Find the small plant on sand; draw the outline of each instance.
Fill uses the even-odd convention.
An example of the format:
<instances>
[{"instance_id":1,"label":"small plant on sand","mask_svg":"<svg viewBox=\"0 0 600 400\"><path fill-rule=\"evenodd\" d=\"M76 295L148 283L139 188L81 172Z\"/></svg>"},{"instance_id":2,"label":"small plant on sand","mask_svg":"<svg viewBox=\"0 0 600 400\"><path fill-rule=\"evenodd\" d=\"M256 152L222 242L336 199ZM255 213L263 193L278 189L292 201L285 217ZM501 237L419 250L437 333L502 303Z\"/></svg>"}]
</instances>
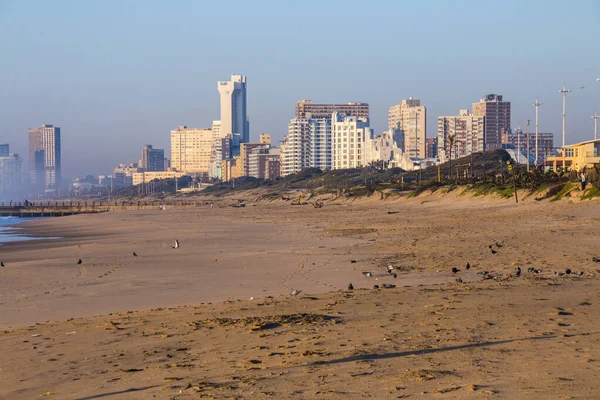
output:
<instances>
[{"instance_id":1,"label":"small plant on sand","mask_svg":"<svg viewBox=\"0 0 600 400\"><path fill-rule=\"evenodd\" d=\"M570 195L570 191L575 188L576 185L571 183L566 183L561 189L559 192L554 195L551 199L551 201L557 201L568 195ZM551 192L553 188L550 189L549 194L550 196L550 190Z\"/></svg>"},{"instance_id":2,"label":"small plant on sand","mask_svg":"<svg viewBox=\"0 0 600 400\"><path fill-rule=\"evenodd\" d=\"M592 186L586 190L581 198L583 200L591 200L591 199L596 197L600 197L600 189L594 186Z\"/></svg>"}]
</instances>

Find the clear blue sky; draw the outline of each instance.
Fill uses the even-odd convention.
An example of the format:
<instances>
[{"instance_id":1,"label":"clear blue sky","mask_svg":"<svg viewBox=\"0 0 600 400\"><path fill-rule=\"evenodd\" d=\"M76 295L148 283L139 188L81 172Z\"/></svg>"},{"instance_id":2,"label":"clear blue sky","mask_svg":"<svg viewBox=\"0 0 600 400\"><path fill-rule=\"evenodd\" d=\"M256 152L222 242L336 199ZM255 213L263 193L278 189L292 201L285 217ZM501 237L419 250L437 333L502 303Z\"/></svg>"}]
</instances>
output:
<instances>
[{"instance_id":1,"label":"clear blue sky","mask_svg":"<svg viewBox=\"0 0 600 400\"><path fill-rule=\"evenodd\" d=\"M122 1L0 0L0 142L11 142L12 151L27 154L27 128L49 123L62 127L64 175L71 176L109 173L116 163L138 160L144 143L169 149L169 130L180 125L208 127L219 118L217 80L227 80L232 72L248 76L248 105L252 140L265 131L280 141L286 133L288 120L293 117L295 102L300 99L328 102L362 101L370 103L372 124L378 134L387 128L387 108L410 96L420 99L428 108L428 136L436 136L436 116L453 114L489 93L499 93L512 102L513 127L535 117L532 102L540 96L540 131L553 131L560 145L561 115L561 87L564 79L573 91L568 97L568 142L589 139L593 134L592 114L600 109L600 11L600 0L419 1L246 1Z\"/></svg>"}]
</instances>

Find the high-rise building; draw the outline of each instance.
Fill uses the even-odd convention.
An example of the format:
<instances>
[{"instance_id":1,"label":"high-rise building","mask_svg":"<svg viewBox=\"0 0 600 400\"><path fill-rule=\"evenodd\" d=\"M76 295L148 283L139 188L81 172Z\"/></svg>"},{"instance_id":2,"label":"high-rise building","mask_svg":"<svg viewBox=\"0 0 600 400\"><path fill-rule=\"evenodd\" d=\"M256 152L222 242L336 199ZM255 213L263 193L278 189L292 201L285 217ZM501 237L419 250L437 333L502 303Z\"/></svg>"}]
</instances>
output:
<instances>
[{"instance_id":1,"label":"high-rise building","mask_svg":"<svg viewBox=\"0 0 600 400\"><path fill-rule=\"evenodd\" d=\"M356 168L366 166L366 142L373 138L373 131L369 126L369 118L359 118L354 116L344 117L335 112L332 117L332 169L339 169Z\"/></svg>"},{"instance_id":2,"label":"high-rise building","mask_svg":"<svg viewBox=\"0 0 600 400\"><path fill-rule=\"evenodd\" d=\"M326 118L331 119L332 114L335 112L342 116L355 116L361 118L369 118L369 105L365 103L350 102L345 104L315 104L310 100L301 100L297 102L295 116L296 119L319 119Z\"/></svg>"},{"instance_id":3,"label":"high-rise building","mask_svg":"<svg viewBox=\"0 0 600 400\"><path fill-rule=\"evenodd\" d=\"M213 148L213 133L211 129L203 128L189 128L186 126L180 126L175 130L171 130L171 166L178 171L189 172L208 172Z\"/></svg>"},{"instance_id":4,"label":"high-rise building","mask_svg":"<svg viewBox=\"0 0 600 400\"><path fill-rule=\"evenodd\" d=\"M250 137L249 132L249 123L247 113L246 77L241 75L232 75L230 81L222 81L218 82L218 90L220 94L220 136L223 137L228 134L234 135L235 134L240 134L240 142L249 142Z\"/></svg>"},{"instance_id":5,"label":"high-rise building","mask_svg":"<svg viewBox=\"0 0 600 400\"><path fill-rule=\"evenodd\" d=\"M310 127L309 120L305 119L291 119L288 125L288 133L281 144L281 174L282 176L298 172L303 169L310 167Z\"/></svg>"},{"instance_id":6,"label":"high-rise building","mask_svg":"<svg viewBox=\"0 0 600 400\"><path fill-rule=\"evenodd\" d=\"M443 153L443 158L452 156L453 160L476 152L482 152L484 148L485 117L469 114L468 110L460 110L459 116L442 116L438 117L438 135L437 140L438 152L438 156Z\"/></svg>"},{"instance_id":7,"label":"high-rise building","mask_svg":"<svg viewBox=\"0 0 600 400\"><path fill-rule=\"evenodd\" d=\"M323 118L321 119L311 119L308 121L309 125L309 167L316 168L323 170L328 170L332 168L332 146L331 142L332 130L332 118Z\"/></svg>"},{"instance_id":8,"label":"high-rise building","mask_svg":"<svg viewBox=\"0 0 600 400\"><path fill-rule=\"evenodd\" d=\"M274 179L280 176L280 149L263 146L255 148L250 152L248 163L249 163L249 176L261 179Z\"/></svg>"},{"instance_id":9,"label":"high-rise building","mask_svg":"<svg viewBox=\"0 0 600 400\"><path fill-rule=\"evenodd\" d=\"M22 170L23 164L22 159L16 154L6 154L6 156L0 156L0 201L10 201L12 200L17 201L21 199L22 191L23 174Z\"/></svg>"},{"instance_id":10,"label":"high-rise building","mask_svg":"<svg viewBox=\"0 0 600 400\"><path fill-rule=\"evenodd\" d=\"M140 167L141 168L147 171L165 171L165 164L164 149L156 149L151 145L146 145L142 151L142 157Z\"/></svg>"},{"instance_id":11,"label":"high-rise building","mask_svg":"<svg viewBox=\"0 0 600 400\"><path fill-rule=\"evenodd\" d=\"M34 189L34 195L40 195L45 191L56 191L60 187L61 179L61 151L60 128L52 125L43 125L39 128L29 128L29 155L30 181Z\"/></svg>"},{"instance_id":12,"label":"high-rise building","mask_svg":"<svg viewBox=\"0 0 600 400\"><path fill-rule=\"evenodd\" d=\"M476 103L473 103L473 116L485 116L485 131L484 140L485 150L493 150L502 148L502 136L511 129L511 103L507 101L503 101L502 95L494 94L488 94L485 98Z\"/></svg>"},{"instance_id":13,"label":"high-rise building","mask_svg":"<svg viewBox=\"0 0 600 400\"><path fill-rule=\"evenodd\" d=\"M428 158L437 158L438 154L438 139L439 138L436 137L432 138L427 138L426 141L426 146L425 157Z\"/></svg>"},{"instance_id":14,"label":"high-rise building","mask_svg":"<svg viewBox=\"0 0 600 400\"><path fill-rule=\"evenodd\" d=\"M9 144L0 144L0 157L8 157L10 153L9 148Z\"/></svg>"},{"instance_id":15,"label":"high-rise building","mask_svg":"<svg viewBox=\"0 0 600 400\"><path fill-rule=\"evenodd\" d=\"M389 108L388 121L389 129L398 146L407 154L412 158L425 158L426 120L426 107L420 103L419 99L410 98L407 100L403 100L401 104L395 105Z\"/></svg>"},{"instance_id":16,"label":"high-rise building","mask_svg":"<svg viewBox=\"0 0 600 400\"><path fill-rule=\"evenodd\" d=\"M249 158L251 153L253 149L260 148L267 148L268 150L269 145L258 143L240 143L240 157L239 159L242 176L250 176L249 165Z\"/></svg>"},{"instance_id":17,"label":"high-rise building","mask_svg":"<svg viewBox=\"0 0 600 400\"><path fill-rule=\"evenodd\" d=\"M264 134L260 134L260 141L259 139L260 144L266 144L271 145L271 136L270 134L266 134L262 133Z\"/></svg>"}]
</instances>

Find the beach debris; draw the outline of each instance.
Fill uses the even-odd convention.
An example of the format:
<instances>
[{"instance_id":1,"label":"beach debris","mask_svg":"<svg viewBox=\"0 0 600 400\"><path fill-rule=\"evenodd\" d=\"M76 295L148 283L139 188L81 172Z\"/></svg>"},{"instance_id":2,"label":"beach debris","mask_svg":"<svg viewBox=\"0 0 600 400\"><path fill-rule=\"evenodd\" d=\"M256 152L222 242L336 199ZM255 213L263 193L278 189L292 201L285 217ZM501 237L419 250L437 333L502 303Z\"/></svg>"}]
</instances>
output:
<instances>
[{"instance_id":1,"label":"beach debris","mask_svg":"<svg viewBox=\"0 0 600 400\"><path fill-rule=\"evenodd\" d=\"M391 265L388 265L387 269L390 274L394 269L395 268Z\"/></svg>"},{"instance_id":2,"label":"beach debris","mask_svg":"<svg viewBox=\"0 0 600 400\"><path fill-rule=\"evenodd\" d=\"M296 296L301 293L301 290L295 289L291 292L292 297L293 296Z\"/></svg>"},{"instance_id":3,"label":"beach debris","mask_svg":"<svg viewBox=\"0 0 600 400\"><path fill-rule=\"evenodd\" d=\"M355 259L351 260L351 263L357 263L360 261L358 259Z\"/></svg>"},{"instance_id":4,"label":"beach debris","mask_svg":"<svg viewBox=\"0 0 600 400\"><path fill-rule=\"evenodd\" d=\"M5 265L3 261L0 261L0 267L5 267Z\"/></svg>"},{"instance_id":5,"label":"beach debris","mask_svg":"<svg viewBox=\"0 0 600 400\"><path fill-rule=\"evenodd\" d=\"M471 268L470 263L467 263L465 267L467 271L468 270Z\"/></svg>"},{"instance_id":6,"label":"beach debris","mask_svg":"<svg viewBox=\"0 0 600 400\"><path fill-rule=\"evenodd\" d=\"M219 261L218 257L216 260L215 258L215 262L218 263Z\"/></svg>"},{"instance_id":7,"label":"beach debris","mask_svg":"<svg viewBox=\"0 0 600 400\"><path fill-rule=\"evenodd\" d=\"M560 272L555 272L555 275L560 276L562 276L566 273Z\"/></svg>"},{"instance_id":8,"label":"beach debris","mask_svg":"<svg viewBox=\"0 0 600 400\"><path fill-rule=\"evenodd\" d=\"M593 262L600 263L600 258L594 257L592 259Z\"/></svg>"},{"instance_id":9,"label":"beach debris","mask_svg":"<svg viewBox=\"0 0 600 400\"><path fill-rule=\"evenodd\" d=\"M76 331L70 331L72 332L67 332L64 334L69 335L76 334Z\"/></svg>"},{"instance_id":10,"label":"beach debris","mask_svg":"<svg viewBox=\"0 0 600 400\"><path fill-rule=\"evenodd\" d=\"M393 214L397 214L400 212L398 211L387 211L387 214L391 214L389 215Z\"/></svg>"},{"instance_id":11,"label":"beach debris","mask_svg":"<svg viewBox=\"0 0 600 400\"><path fill-rule=\"evenodd\" d=\"M503 246L503 245L497 242L495 244L497 248L502 248Z\"/></svg>"},{"instance_id":12,"label":"beach debris","mask_svg":"<svg viewBox=\"0 0 600 400\"><path fill-rule=\"evenodd\" d=\"M515 274L518 277L520 277L521 273L522 272L520 267L517 267Z\"/></svg>"},{"instance_id":13,"label":"beach debris","mask_svg":"<svg viewBox=\"0 0 600 400\"><path fill-rule=\"evenodd\" d=\"M596 269L596 272L600 274L600 269Z\"/></svg>"},{"instance_id":14,"label":"beach debris","mask_svg":"<svg viewBox=\"0 0 600 400\"><path fill-rule=\"evenodd\" d=\"M176 238L174 244L172 247L172 248L176 249L180 247L179 241Z\"/></svg>"},{"instance_id":15,"label":"beach debris","mask_svg":"<svg viewBox=\"0 0 600 400\"><path fill-rule=\"evenodd\" d=\"M46 392L39 395L42 397L50 396L53 394L49 391Z\"/></svg>"},{"instance_id":16,"label":"beach debris","mask_svg":"<svg viewBox=\"0 0 600 400\"><path fill-rule=\"evenodd\" d=\"M135 251L134 253L133 251L133 256L136 257L138 256Z\"/></svg>"},{"instance_id":17,"label":"beach debris","mask_svg":"<svg viewBox=\"0 0 600 400\"><path fill-rule=\"evenodd\" d=\"M31 337L37 337L41 336L41 334L32 334Z\"/></svg>"},{"instance_id":18,"label":"beach debris","mask_svg":"<svg viewBox=\"0 0 600 400\"><path fill-rule=\"evenodd\" d=\"M374 288L375 289L379 289L379 285L374 285L373 289Z\"/></svg>"},{"instance_id":19,"label":"beach debris","mask_svg":"<svg viewBox=\"0 0 600 400\"><path fill-rule=\"evenodd\" d=\"M452 273L457 274L455 273L460 272L460 270L455 267L454 267L451 269Z\"/></svg>"},{"instance_id":20,"label":"beach debris","mask_svg":"<svg viewBox=\"0 0 600 400\"><path fill-rule=\"evenodd\" d=\"M568 268L565 270L565 274L570 275L571 273L572 272L570 268Z\"/></svg>"},{"instance_id":21,"label":"beach debris","mask_svg":"<svg viewBox=\"0 0 600 400\"><path fill-rule=\"evenodd\" d=\"M574 274L580 277L584 275L584 272L582 271L575 271Z\"/></svg>"},{"instance_id":22,"label":"beach debris","mask_svg":"<svg viewBox=\"0 0 600 400\"><path fill-rule=\"evenodd\" d=\"M388 289L392 288L396 288L396 285L394 284L388 284L384 283L383 285L382 283L382 287Z\"/></svg>"},{"instance_id":23,"label":"beach debris","mask_svg":"<svg viewBox=\"0 0 600 400\"><path fill-rule=\"evenodd\" d=\"M486 271L482 271L477 274L486 275L490 272Z\"/></svg>"},{"instance_id":24,"label":"beach debris","mask_svg":"<svg viewBox=\"0 0 600 400\"><path fill-rule=\"evenodd\" d=\"M394 278L397 278L398 275L395 273L393 275Z\"/></svg>"},{"instance_id":25,"label":"beach debris","mask_svg":"<svg viewBox=\"0 0 600 400\"><path fill-rule=\"evenodd\" d=\"M347 290L353 290L354 288L352 283L349 283L347 288L349 289Z\"/></svg>"},{"instance_id":26,"label":"beach debris","mask_svg":"<svg viewBox=\"0 0 600 400\"><path fill-rule=\"evenodd\" d=\"M81 258L80 258L77 263L77 265L81 265L83 262Z\"/></svg>"},{"instance_id":27,"label":"beach debris","mask_svg":"<svg viewBox=\"0 0 600 400\"><path fill-rule=\"evenodd\" d=\"M493 249L491 249L491 253L493 254L497 254L497 251Z\"/></svg>"},{"instance_id":28,"label":"beach debris","mask_svg":"<svg viewBox=\"0 0 600 400\"><path fill-rule=\"evenodd\" d=\"M541 270L537 269L536 269L533 267L529 267L527 271L529 272L527 273L533 273L537 274L541 272Z\"/></svg>"},{"instance_id":29,"label":"beach debris","mask_svg":"<svg viewBox=\"0 0 600 400\"><path fill-rule=\"evenodd\" d=\"M361 273L367 277L372 277L372 273L370 272L365 272L367 271Z\"/></svg>"},{"instance_id":30,"label":"beach debris","mask_svg":"<svg viewBox=\"0 0 600 400\"><path fill-rule=\"evenodd\" d=\"M135 372L140 372L144 370L142 369L134 368L130 368L128 369L121 369L122 372L132 373Z\"/></svg>"},{"instance_id":31,"label":"beach debris","mask_svg":"<svg viewBox=\"0 0 600 400\"><path fill-rule=\"evenodd\" d=\"M178 381L183 379L184 378L176 377L166 377L165 376L164 381Z\"/></svg>"},{"instance_id":32,"label":"beach debris","mask_svg":"<svg viewBox=\"0 0 600 400\"><path fill-rule=\"evenodd\" d=\"M463 283L463 280L461 278L457 278L455 281L458 283Z\"/></svg>"}]
</instances>

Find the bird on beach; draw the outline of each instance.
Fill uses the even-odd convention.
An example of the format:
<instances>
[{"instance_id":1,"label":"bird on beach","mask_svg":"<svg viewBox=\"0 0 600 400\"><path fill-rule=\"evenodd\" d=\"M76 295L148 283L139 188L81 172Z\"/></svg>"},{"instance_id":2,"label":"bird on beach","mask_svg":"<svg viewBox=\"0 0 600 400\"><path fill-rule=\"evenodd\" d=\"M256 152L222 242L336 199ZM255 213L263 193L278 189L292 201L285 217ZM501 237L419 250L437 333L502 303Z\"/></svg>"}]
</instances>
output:
<instances>
[{"instance_id":1,"label":"bird on beach","mask_svg":"<svg viewBox=\"0 0 600 400\"><path fill-rule=\"evenodd\" d=\"M516 276L519 277L520 277L521 273L522 272L520 267L517 267L516 272Z\"/></svg>"},{"instance_id":2,"label":"bird on beach","mask_svg":"<svg viewBox=\"0 0 600 400\"><path fill-rule=\"evenodd\" d=\"M467 263L465 268L468 270L471 268L470 263Z\"/></svg>"},{"instance_id":3,"label":"bird on beach","mask_svg":"<svg viewBox=\"0 0 600 400\"><path fill-rule=\"evenodd\" d=\"M79 259L77 263L79 265L83 263L82 259Z\"/></svg>"},{"instance_id":4,"label":"bird on beach","mask_svg":"<svg viewBox=\"0 0 600 400\"><path fill-rule=\"evenodd\" d=\"M496 253L498 252L493 249L491 249L491 253L494 254L498 254Z\"/></svg>"},{"instance_id":5,"label":"bird on beach","mask_svg":"<svg viewBox=\"0 0 600 400\"><path fill-rule=\"evenodd\" d=\"M394 272L393 277L396 279L398 275L395 273Z\"/></svg>"},{"instance_id":6,"label":"bird on beach","mask_svg":"<svg viewBox=\"0 0 600 400\"><path fill-rule=\"evenodd\" d=\"M173 246L172 247L172 248L176 249L180 247L179 242L176 238L175 241L175 242Z\"/></svg>"},{"instance_id":7,"label":"bird on beach","mask_svg":"<svg viewBox=\"0 0 600 400\"><path fill-rule=\"evenodd\" d=\"M291 292L292 297L293 296L296 296L301 293L301 290L295 289Z\"/></svg>"},{"instance_id":8,"label":"bird on beach","mask_svg":"<svg viewBox=\"0 0 600 400\"><path fill-rule=\"evenodd\" d=\"M372 277L372 273L370 272L363 272L361 273L367 277Z\"/></svg>"},{"instance_id":9,"label":"bird on beach","mask_svg":"<svg viewBox=\"0 0 600 400\"><path fill-rule=\"evenodd\" d=\"M460 271L460 270L455 267L454 266L451 270L454 274Z\"/></svg>"},{"instance_id":10,"label":"bird on beach","mask_svg":"<svg viewBox=\"0 0 600 400\"><path fill-rule=\"evenodd\" d=\"M350 290L350 291L354 289L353 285L351 284L353 283L349 283L348 286L348 290Z\"/></svg>"},{"instance_id":11,"label":"bird on beach","mask_svg":"<svg viewBox=\"0 0 600 400\"><path fill-rule=\"evenodd\" d=\"M572 273L570 272L572 272L570 268L567 268L565 271L565 273L568 275Z\"/></svg>"},{"instance_id":12,"label":"bird on beach","mask_svg":"<svg viewBox=\"0 0 600 400\"><path fill-rule=\"evenodd\" d=\"M136 257L138 256L135 251L134 253L133 251L133 256Z\"/></svg>"},{"instance_id":13,"label":"bird on beach","mask_svg":"<svg viewBox=\"0 0 600 400\"><path fill-rule=\"evenodd\" d=\"M503 247L503 245L497 242L494 244L499 248Z\"/></svg>"},{"instance_id":14,"label":"bird on beach","mask_svg":"<svg viewBox=\"0 0 600 400\"><path fill-rule=\"evenodd\" d=\"M379 285L374 285L373 289L374 288L375 289L379 289Z\"/></svg>"},{"instance_id":15,"label":"bird on beach","mask_svg":"<svg viewBox=\"0 0 600 400\"><path fill-rule=\"evenodd\" d=\"M396 285L392 284L384 284L386 283L382 284L382 287L387 289L392 288L396 288Z\"/></svg>"},{"instance_id":16,"label":"bird on beach","mask_svg":"<svg viewBox=\"0 0 600 400\"><path fill-rule=\"evenodd\" d=\"M582 271L576 271L575 274L576 275L580 277L584 275L584 272Z\"/></svg>"},{"instance_id":17,"label":"bird on beach","mask_svg":"<svg viewBox=\"0 0 600 400\"><path fill-rule=\"evenodd\" d=\"M5 267L5 265L1 260L0 263L0 267Z\"/></svg>"}]
</instances>

